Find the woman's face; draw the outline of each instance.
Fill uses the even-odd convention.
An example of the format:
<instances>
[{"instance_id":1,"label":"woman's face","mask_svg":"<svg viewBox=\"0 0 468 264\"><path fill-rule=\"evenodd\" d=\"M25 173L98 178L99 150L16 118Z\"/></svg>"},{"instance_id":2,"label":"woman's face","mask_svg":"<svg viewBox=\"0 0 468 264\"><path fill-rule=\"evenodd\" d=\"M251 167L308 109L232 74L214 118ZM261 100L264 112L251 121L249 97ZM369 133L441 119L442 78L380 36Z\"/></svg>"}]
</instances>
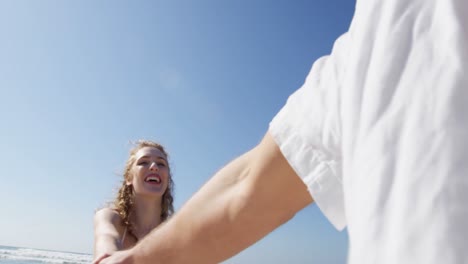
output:
<instances>
[{"instance_id":1,"label":"woman's face","mask_svg":"<svg viewBox=\"0 0 468 264\"><path fill-rule=\"evenodd\" d=\"M132 179L126 183L128 184L132 184L136 194L147 195L153 195L162 196L168 187L169 177L169 169L166 157L160 150L154 147L142 147L135 155L136 160L132 166L131 171Z\"/></svg>"}]
</instances>

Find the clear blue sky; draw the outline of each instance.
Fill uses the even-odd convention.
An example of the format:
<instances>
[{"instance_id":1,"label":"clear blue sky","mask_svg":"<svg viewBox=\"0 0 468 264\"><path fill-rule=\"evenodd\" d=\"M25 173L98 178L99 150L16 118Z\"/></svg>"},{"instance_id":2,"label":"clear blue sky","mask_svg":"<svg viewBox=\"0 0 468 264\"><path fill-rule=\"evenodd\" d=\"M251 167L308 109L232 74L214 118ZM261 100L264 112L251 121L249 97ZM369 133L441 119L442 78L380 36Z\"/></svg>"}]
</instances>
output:
<instances>
[{"instance_id":1,"label":"clear blue sky","mask_svg":"<svg viewBox=\"0 0 468 264\"><path fill-rule=\"evenodd\" d=\"M93 238L92 218L95 210L113 198L130 145L128 141L142 138L160 141L169 150L176 187L176 208L180 208L185 201L220 168L232 159L253 147L263 136L271 119L287 100L288 95L301 86L313 62L318 58L329 53L336 38L347 30L353 14L355 1L336 0L296 1L241 0L237 1L119 1L32 1L0 1L0 161L2 190L0 194L0 244L91 253ZM302 211L292 220L260 242L226 263L344 263L346 258L347 232L337 232L313 204Z\"/></svg>"}]
</instances>

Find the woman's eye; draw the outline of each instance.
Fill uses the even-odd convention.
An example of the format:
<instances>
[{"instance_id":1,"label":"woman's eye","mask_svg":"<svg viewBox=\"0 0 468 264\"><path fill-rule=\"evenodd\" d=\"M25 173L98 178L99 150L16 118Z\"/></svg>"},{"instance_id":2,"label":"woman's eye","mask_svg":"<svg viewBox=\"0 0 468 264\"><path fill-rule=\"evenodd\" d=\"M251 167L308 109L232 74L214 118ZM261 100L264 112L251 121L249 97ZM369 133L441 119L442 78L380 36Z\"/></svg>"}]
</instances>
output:
<instances>
[{"instance_id":1,"label":"woman's eye","mask_svg":"<svg viewBox=\"0 0 468 264\"><path fill-rule=\"evenodd\" d=\"M165 167L166 165L163 163L158 163L157 165L161 167Z\"/></svg>"},{"instance_id":2,"label":"woman's eye","mask_svg":"<svg viewBox=\"0 0 468 264\"><path fill-rule=\"evenodd\" d=\"M146 165L149 163L145 161L141 161L143 162L139 162L138 165Z\"/></svg>"}]
</instances>

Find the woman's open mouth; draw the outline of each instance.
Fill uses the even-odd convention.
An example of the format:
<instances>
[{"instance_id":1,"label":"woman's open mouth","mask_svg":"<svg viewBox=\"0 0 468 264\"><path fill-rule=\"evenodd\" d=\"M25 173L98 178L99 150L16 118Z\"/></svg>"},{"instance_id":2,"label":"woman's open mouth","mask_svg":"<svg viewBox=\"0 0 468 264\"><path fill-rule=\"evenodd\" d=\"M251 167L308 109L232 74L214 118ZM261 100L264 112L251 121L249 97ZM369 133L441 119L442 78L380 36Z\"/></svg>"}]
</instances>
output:
<instances>
[{"instance_id":1,"label":"woman's open mouth","mask_svg":"<svg viewBox=\"0 0 468 264\"><path fill-rule=\"evenodd\" d=\"M145 182L152 184L161 184L162 181L160 176L156 174L152 174L148 175L145 179Z\"/></svg>"}]
</instances>

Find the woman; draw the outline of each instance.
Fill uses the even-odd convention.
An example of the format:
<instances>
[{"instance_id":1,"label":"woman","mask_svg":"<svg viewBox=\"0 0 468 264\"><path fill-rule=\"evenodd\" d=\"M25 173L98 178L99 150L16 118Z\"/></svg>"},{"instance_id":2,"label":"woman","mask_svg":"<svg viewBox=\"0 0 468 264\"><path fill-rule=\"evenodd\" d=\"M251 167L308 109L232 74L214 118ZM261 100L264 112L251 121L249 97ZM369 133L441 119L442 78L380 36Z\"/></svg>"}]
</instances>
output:
<instances>
[{"instance_id":1,"label":"woman","mask_svg":"<svg viewBox=\"0 0 468 264\"><path fill-rule=\"evenodd\" d=\"M116 251L127 249L132 247L152 230L168 218L173 212L173 192L174 184L172 179L168 162L168 155L161 145L151 141L141 140L136 143L136 147L131 150L124 171L124 179L113 205L109 207L101 209L96 212L94 219L94 233L95 237L94 248L94 255L96 264L111 254Z\"/></svg>"}]
</instances>

